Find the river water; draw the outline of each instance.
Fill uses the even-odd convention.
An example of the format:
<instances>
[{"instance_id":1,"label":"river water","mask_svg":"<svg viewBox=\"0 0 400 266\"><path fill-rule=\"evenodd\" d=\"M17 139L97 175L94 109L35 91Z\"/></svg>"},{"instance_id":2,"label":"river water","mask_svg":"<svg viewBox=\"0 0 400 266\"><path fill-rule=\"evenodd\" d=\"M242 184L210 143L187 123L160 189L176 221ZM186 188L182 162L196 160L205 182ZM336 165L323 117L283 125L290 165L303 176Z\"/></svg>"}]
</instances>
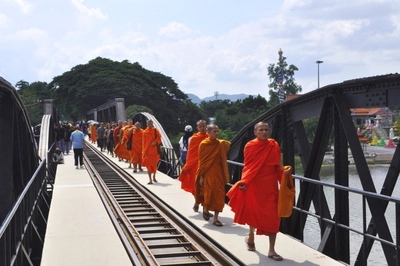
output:
<instances>
[{"instance_id":1,"label":"river water","mask_svg":"<svg viewBox=\"0 0 400 266\"><path fill-rule=\"evenodd\" d=\"M350 214L350 227L362 231L363 225L362 216L362 200L361 196L351 193L349 194ZM318 221L314 217L309 217L306 224L304 238L304 243L317 250L320 240L320 235ZM388 171L389 165L370 165L369 167L376 191L380 193ZM368 259L368 265L388 265L385 261L381 244L377 241L375 241ZM350 232L351 246L350 265L353 265L360 248L361 247L362 237L356 233ZM360 189L362 189L360 178L354 165L349 165L349 187ZM385 213L385 216L390 228L394 240L395 238L395 211L394 204L390 203ZM329 165L322 167L320 174L321 181L332 183L334 182L334 177L333 172L335 168ZM334 214L334 190L331 188L324 188L325 195L327 199L332 218ZM397 183L392 196L395 197L400 198L400 187ZM369 223L371 216L367 207L367 223ZM312 204L310 210L314 211ZM298 184L295 185L299 188Z\"/></svg>"}]
</instances>

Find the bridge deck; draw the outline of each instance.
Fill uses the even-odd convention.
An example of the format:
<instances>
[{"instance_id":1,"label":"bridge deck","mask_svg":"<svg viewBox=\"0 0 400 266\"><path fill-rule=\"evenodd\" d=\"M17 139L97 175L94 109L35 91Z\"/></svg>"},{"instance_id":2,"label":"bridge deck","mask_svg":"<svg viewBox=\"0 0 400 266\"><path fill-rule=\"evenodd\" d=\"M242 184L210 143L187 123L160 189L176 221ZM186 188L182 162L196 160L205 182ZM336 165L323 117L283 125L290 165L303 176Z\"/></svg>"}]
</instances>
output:
<instances>
[{"instance_id":1,"label":"bridge deck","mask_svg":"<svg viewBox=\"0 0 400 266\"><path fill-rule=\"evenodd\" d=\"M129 260L87 172L83 169L75 169L73 162L73 152L65 158L65 164L58 167L52 203L50 211L41 266L52 265L131 265ZM285 258L282 262L275 262L267 257L268 247L268 236L256 236L256 252L250 252L246 250L244 239L248 232L248 227L232 223L233 215L228 205L220 215L220 222L225 223L223 227L212 226L211 219L207 222L202 217L201 212L195 214L192 209L193 201L192 195L180 189L180 182L158 171L157 175L158 183L151 185L147 185L148 179L147 172L133 173L126 163L120 162L114 157L115 161L141 183L172 207L188 218L199 228L218 242L223 244L228 250L247 265L277 265L282 266L300 264L305 266L324 265L344 265L314 250L292 238L280 233L277 238L276 251Z\"/></svg>"}]
</instances>

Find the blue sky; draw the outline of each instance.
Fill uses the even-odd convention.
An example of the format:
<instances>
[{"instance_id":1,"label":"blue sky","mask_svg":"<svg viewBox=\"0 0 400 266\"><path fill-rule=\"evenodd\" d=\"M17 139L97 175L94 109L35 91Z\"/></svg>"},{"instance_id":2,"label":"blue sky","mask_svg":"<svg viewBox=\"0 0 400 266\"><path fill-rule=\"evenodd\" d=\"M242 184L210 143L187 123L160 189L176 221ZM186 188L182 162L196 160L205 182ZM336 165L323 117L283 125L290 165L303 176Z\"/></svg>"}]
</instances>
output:
<instances>
[{"instance_id":1,"label":"blue sky","mask_svg":"<svg viewBox=\"0 0 400 266\"><path fill-rule=\"evenodd\" d=\"M269 80L267 68L270 64L277 64L278 52L281 48L288 63L298 67L295 77L297 84L301 85L304 93L317 89L317 60L325 61L320 65L320 87L346 80L400 72L400 0L355 0L351 1L333 0L287 0L283 1L251 0L245 1L209 0L197 1L185 0L153 1L121 0L105 1L83 0L1 0L0 7L0 75L14 85L20 80L48 82L79 64L85 64L98 56L117 61L127 60L140 63L144 68L172 77L183 92L195 94L201 98L214 95L217 90L219 94L235 94L242 93L267 97Z\"/></svg>"}]
</instances>

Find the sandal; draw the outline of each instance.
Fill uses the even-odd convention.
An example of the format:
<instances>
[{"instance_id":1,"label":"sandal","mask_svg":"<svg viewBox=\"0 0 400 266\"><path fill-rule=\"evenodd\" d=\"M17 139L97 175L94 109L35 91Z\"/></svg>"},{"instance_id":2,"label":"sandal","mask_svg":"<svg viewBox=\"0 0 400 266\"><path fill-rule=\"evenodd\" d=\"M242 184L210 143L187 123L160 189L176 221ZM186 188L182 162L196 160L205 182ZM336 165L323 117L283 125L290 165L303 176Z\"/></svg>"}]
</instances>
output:
<instances>
[{"instance_id":1,"label":"sandal","mask_svg":"<svg viewBox=\"0 0 400 266\"><path fill-rule=\"evenodd\" d=\"M213 222L213 225L220 227L224 226L223 225L218 219L217 221Z\"/></svg>"},{"instance_id":2,"label":"sandal","mask_svg":"<svg viewBox=\"0 0 400 266\"><path fill-rule=\"evenodd\" d=\"M268 255L268 258L272 259L276 261L282 261L283 259L283 257L277 254L272 254L274 255Z\"/></svg>"},{"instance_id":3,"label":"sandal","mask_svg":"<svg viewBox=\"0 0 400 266\"><path fill-rule=\"evenodd\" d=\"M256 243L249 243L248 241L248 237L246 237L245 240L245 242L247 246L247 250L250 251L256 251L255 244Z\"/></svg>"},{"instance_id":4,"label":"sandal","mask_svg":"<svg viewBox=\"0 0 400 266\"><path fill-rule=\"evenodd\" d=\"M194 212L198 212L199 210L199 205L194 204L193 208L192 208Z\"/></svg>"},{"instance_id":5,"label":"sandal","mask_svg":"<svg viewBox=\"0 0 400 266\"><path fill-rule=\"evenodd\" d=\"M210 218L214 216L212 213L208 212L208 217L210 217ZM204 208L203 211L204 213Z\"/></svg>"},{"instance_id":6,"label":"sandal","mask_svg":"<svg viewBox=\"0 0 400 266\"><path fill-rule=\"evenodd\" d=\"M209 217L210 213L209 212L205 212L203 209L203 216L204 220L208 221L210 219L210 215Z\"/></svg>"}]
</instances>

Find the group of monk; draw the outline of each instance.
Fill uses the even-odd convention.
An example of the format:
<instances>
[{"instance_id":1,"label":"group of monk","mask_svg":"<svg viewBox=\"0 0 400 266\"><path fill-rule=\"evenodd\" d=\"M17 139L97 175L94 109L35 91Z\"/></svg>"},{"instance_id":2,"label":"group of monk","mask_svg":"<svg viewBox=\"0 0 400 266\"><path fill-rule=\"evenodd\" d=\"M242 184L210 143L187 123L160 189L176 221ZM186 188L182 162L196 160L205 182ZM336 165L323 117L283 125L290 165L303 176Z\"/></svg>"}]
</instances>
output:
<instances>
[{"instance_id":1,"label":"group of monk","mask_svg":"<svg viewBox=\"0 0 400 266\"><path fill-rule=\"evenodd\" d=\"M199 120L197 124L198 133L194 134L189 141L186 163L182 169L179 179L181 183L181 188L193 194L195 201L193 208L195 212L199 212L199 204L203 206L203 218L207 221L213 216L212 224L219 227L224 225L218 219L219 214L225 206L225 195L230 199L228 203L235 215L233 221L238 224L249 225L249 234L245 239L248 251L255 251L255 234L269 236L269 244L268 257L279 262L284 259L275 251L276 236L279 230L280 220L278 213L278 185L283 173L283 168L280 164L281 154L278 143L273 139L268 138L270 128L266 122L260 122L255 125L254 132L256 138L248 142L244 149L244 166L242 172L242 178L226 194L225 186L229 181L229 176L227 160L227 155L230 148L230 142L218 139L219 135L219 127L214 124L207 125L205 120Z\"/></svg>"},{"instance_id":2,"label":"group of monk","mask_svg":"<svg viewBox=\"0 0 400 266\"><path fill-rule=\"evenodd\" d=\"M149 178L148 184L153 184L153 182L158 182L156 178L157 166L160 159L159 148L158 148L161 143L161 133L154 127L152 119L147 121L147 126L144 131L141 127L141 123L137 122L133 125L133 120L129 120L124 123L122 121L118 121L118 125L114 131L114 140L116 144L114 151L119 160L126 160L129 164L129 168L133 168L133 172L143 171L142 166L146 167Z\"/></svg>"}]
</instances>

